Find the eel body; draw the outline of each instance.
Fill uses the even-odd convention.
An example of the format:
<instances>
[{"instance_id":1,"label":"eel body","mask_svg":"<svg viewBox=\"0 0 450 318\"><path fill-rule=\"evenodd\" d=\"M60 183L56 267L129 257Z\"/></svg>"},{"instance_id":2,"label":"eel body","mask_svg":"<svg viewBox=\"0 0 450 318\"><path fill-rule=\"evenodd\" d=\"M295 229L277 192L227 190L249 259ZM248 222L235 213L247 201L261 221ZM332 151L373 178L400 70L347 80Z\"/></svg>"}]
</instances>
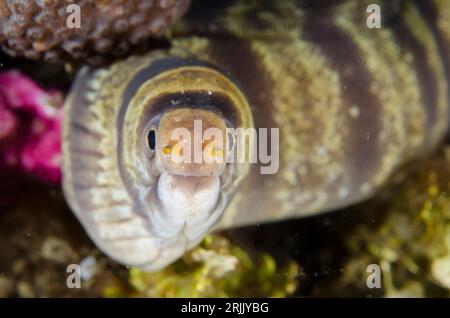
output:
<instances>
[{"instance_id":1,"label":"eel body","mask_svg":"<svg viewBox=\"0 0 450 318\"><path fill-rule=\"evenodd\" d=\"M95 243L107 254L121 263L155 271L174 261L188 249L196 245L209 230L240 226L310 215L343 207L367 199L387 183L399 167L433 150L444 138L449 126L450 76L450 2L443 0L429 1L320 1L273 1L219 2L218 7L202 11L194 5L184 20L173 29L170 35L171 47L141 56L134 56L105 68L83 68L79 73L65 105L63 148L63 186L68 202ZM270 163L240 164L228 163L224 166L172 166L157 152L166 150L165 128L181 121L190 127L194 118L203 119L210 126L279 129L278 144L270 147L280 153L276 174L262 174L260 169ZM381 28L369 28L367 8L370 3L380 4L382 20ZM150 128L156 126L156 146L147 147Z\"/></svg>"}]
</instances>

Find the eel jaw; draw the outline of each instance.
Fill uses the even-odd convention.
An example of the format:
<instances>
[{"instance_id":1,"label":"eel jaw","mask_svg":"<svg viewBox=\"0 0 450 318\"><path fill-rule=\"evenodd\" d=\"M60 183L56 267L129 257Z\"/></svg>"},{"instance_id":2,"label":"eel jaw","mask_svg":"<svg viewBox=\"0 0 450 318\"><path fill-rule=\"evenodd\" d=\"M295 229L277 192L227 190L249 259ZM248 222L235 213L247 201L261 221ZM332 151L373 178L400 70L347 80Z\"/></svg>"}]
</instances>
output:
<instances>
[{"instance_id":1,"label":"eel jaw","mask_svg":"<svg viewBox=\"0 0 450 318\"><path fill-rule=\"evenodd\" d=\"M217 209L220 196L220 179L216 176L212 176L198 177L177 175L165 172L159 177L153 202L154 209L149 215L150 221L155 234L161 238L168 239L182 235L190 242L201 239L222 214L223 209Z\"/></svg>"}]
</instances>

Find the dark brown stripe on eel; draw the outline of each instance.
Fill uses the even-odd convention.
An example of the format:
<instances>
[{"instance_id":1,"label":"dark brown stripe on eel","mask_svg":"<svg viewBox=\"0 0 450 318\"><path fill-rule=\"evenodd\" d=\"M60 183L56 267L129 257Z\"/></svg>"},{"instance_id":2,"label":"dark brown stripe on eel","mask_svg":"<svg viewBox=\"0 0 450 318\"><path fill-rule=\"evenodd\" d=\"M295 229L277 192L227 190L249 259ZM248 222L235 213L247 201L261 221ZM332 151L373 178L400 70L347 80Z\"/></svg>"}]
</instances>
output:
<instances>
[{"instance_id":1,"label":"dark brown stripe on eel","mask_svg":"<svg viewBox=\"0 0 450 318\"><path fill-rule=\"evenodd\" d=\"M426 113L426 131L431 131L432 127L437 119L438 96L437 85L437 79L428 61L426 49L415 37L405 22L403 17L397 15L386 21L385 26L390 29L399 47L406 52L410 53L413 57L413 61L414 69L417 75L417 79L420 83L421 95L420 93L421 102ZM425 137L429 139L431 134L427 134ZM424 140L424 144L427 145L427 140Z\"/></svg>"},{"instance_id":2,"label":"dark brown stripe on eel","mask_svg":"<svg viewBox=\"0 0 450 318\"><path fill-rule=\"evenodd\" d=\"M438 20L438 8L429 1L424 1L414 0L414 4L419 8L419 11L432 33L438 48L439 55L441 56L441 60L444 66L444 71L446 78L447 82L447 86L448 98L447 103L450 104L450 43L446 42L438 28L436 24ZM450 140L450 126L447 135L447 139ZM448 126L450 125L450 110L448 116Z\"/></svg>"},{"instance_id":3,"label":"dark brown stripe on eel","mask_svg":"<svg viewBox=\"0 0 450 318\"><path fill-rule=\"evenodd\" d=\"M236 109L232 107L231 101L226 95L215 93L210 94L206 91L188 91L190 92L178 93L169 93L161 95L156 98L147 106L142 119L142 125L149 122L153 118L159 114L167 110L183 107L202 109L207 109L218 112L225 118L232 127L236 127L240 125L240 121Z\"/></svg>"},{"instance_id":4,"label":"dark brown stripe on eel","mask_svg":"<svg viewBox=\"0 0 450 318\"><path fill-rule=\"evenodd\" d=\"M352 158L350 174L353 189L349 189L349 193L358 193L361 185L372 177L376 173L381 161L380 149L378 143L378 135L380 128L380 112L382 108L378 97L369 90L373 78L365 66L363 56L357 46L348 35L337 26L332 24L330 18L333 14L326 9L319 12L315 11L306 16L302 32L302 39L310 42L317 47L328 60L330 64L339 73L341 84L341 92L346 108L357 104L360 108L360 114L358 120L350 121L349 126L351 139L348 144L348 152Z\"/></svg>"},{"instance_id":5,"label":"dark brown stripe on eel","mask_svg":"<svg viewBox=\"0 0 450 318\"><path fill-rule=\"evenodd\" d=\"M230 34L230 40L225 39L216 41L211 41L209 49L209 56L223 69L227 70L227 75L232 78L241 89L249 103L253 116L255 127L263 127L268 128L275 127L275 123L272 119L271 113L273 109L271 78L261 63L258 55L253 51L249 42L236 38L232 38Z\"/></svg>"}]
</instances>

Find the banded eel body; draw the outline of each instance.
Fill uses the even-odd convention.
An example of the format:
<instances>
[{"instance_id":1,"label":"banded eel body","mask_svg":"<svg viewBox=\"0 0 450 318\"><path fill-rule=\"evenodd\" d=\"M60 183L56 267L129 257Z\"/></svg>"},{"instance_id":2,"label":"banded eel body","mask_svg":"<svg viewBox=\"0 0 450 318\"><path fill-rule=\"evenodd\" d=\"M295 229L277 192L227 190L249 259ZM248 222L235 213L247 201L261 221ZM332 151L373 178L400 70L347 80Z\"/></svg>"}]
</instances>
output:
<instances>
[{"instance_id":1,"label":"banded eel body","mask_svg":"<svg viewBox=\"0 0 450 318\"><path fill-rule=\"evenodd\" d=\"M185 250L195 246L210 228L224 228L310 215L355 203L372 195L389 180L395 170L412 159L425 155L441 142L449 127L450 77L450 3L444 0L426 1L321 1L272 1L221 2L209 8L193 7L186 19L171 31L171 48L131 58L102 69L82 69L66 102L63 150L64 191L69 203L92 238L101 249L117 261L151 270L159 269L181 256ZM171 139L165 137L166 128L181 122L189 127L195 118L202 119L212 126L231 127L279 128L279 172L263 175L258 164L228 164L224 166L173 166L159 153ZM380 29L368 29L366 7L377 2L381 8L382 24ZM156 146L148 148L149 130L156 132Z\"/></svg>"}]
</instances>

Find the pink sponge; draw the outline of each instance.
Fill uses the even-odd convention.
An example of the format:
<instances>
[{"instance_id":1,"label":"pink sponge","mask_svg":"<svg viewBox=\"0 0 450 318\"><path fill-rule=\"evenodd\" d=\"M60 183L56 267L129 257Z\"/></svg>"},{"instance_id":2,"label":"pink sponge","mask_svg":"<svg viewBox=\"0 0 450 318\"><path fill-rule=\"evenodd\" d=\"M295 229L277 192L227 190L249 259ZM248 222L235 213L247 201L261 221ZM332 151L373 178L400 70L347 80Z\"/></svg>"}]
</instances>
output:
<instances>
[{"instance_id":1,"label":"pink sponge","mask_svg":"<svg viewBox=\"0 0 450 318\"><path fill-rule=\"evenodd\" d=\"M15 169L35 176L44 181L58 184L61 180L61 170L60 166L61 154L61 127L63 96L60 92L44 90L26 76L16 71L8 71L0 73L0 169Z\"/></svg>"}]
</instances>

